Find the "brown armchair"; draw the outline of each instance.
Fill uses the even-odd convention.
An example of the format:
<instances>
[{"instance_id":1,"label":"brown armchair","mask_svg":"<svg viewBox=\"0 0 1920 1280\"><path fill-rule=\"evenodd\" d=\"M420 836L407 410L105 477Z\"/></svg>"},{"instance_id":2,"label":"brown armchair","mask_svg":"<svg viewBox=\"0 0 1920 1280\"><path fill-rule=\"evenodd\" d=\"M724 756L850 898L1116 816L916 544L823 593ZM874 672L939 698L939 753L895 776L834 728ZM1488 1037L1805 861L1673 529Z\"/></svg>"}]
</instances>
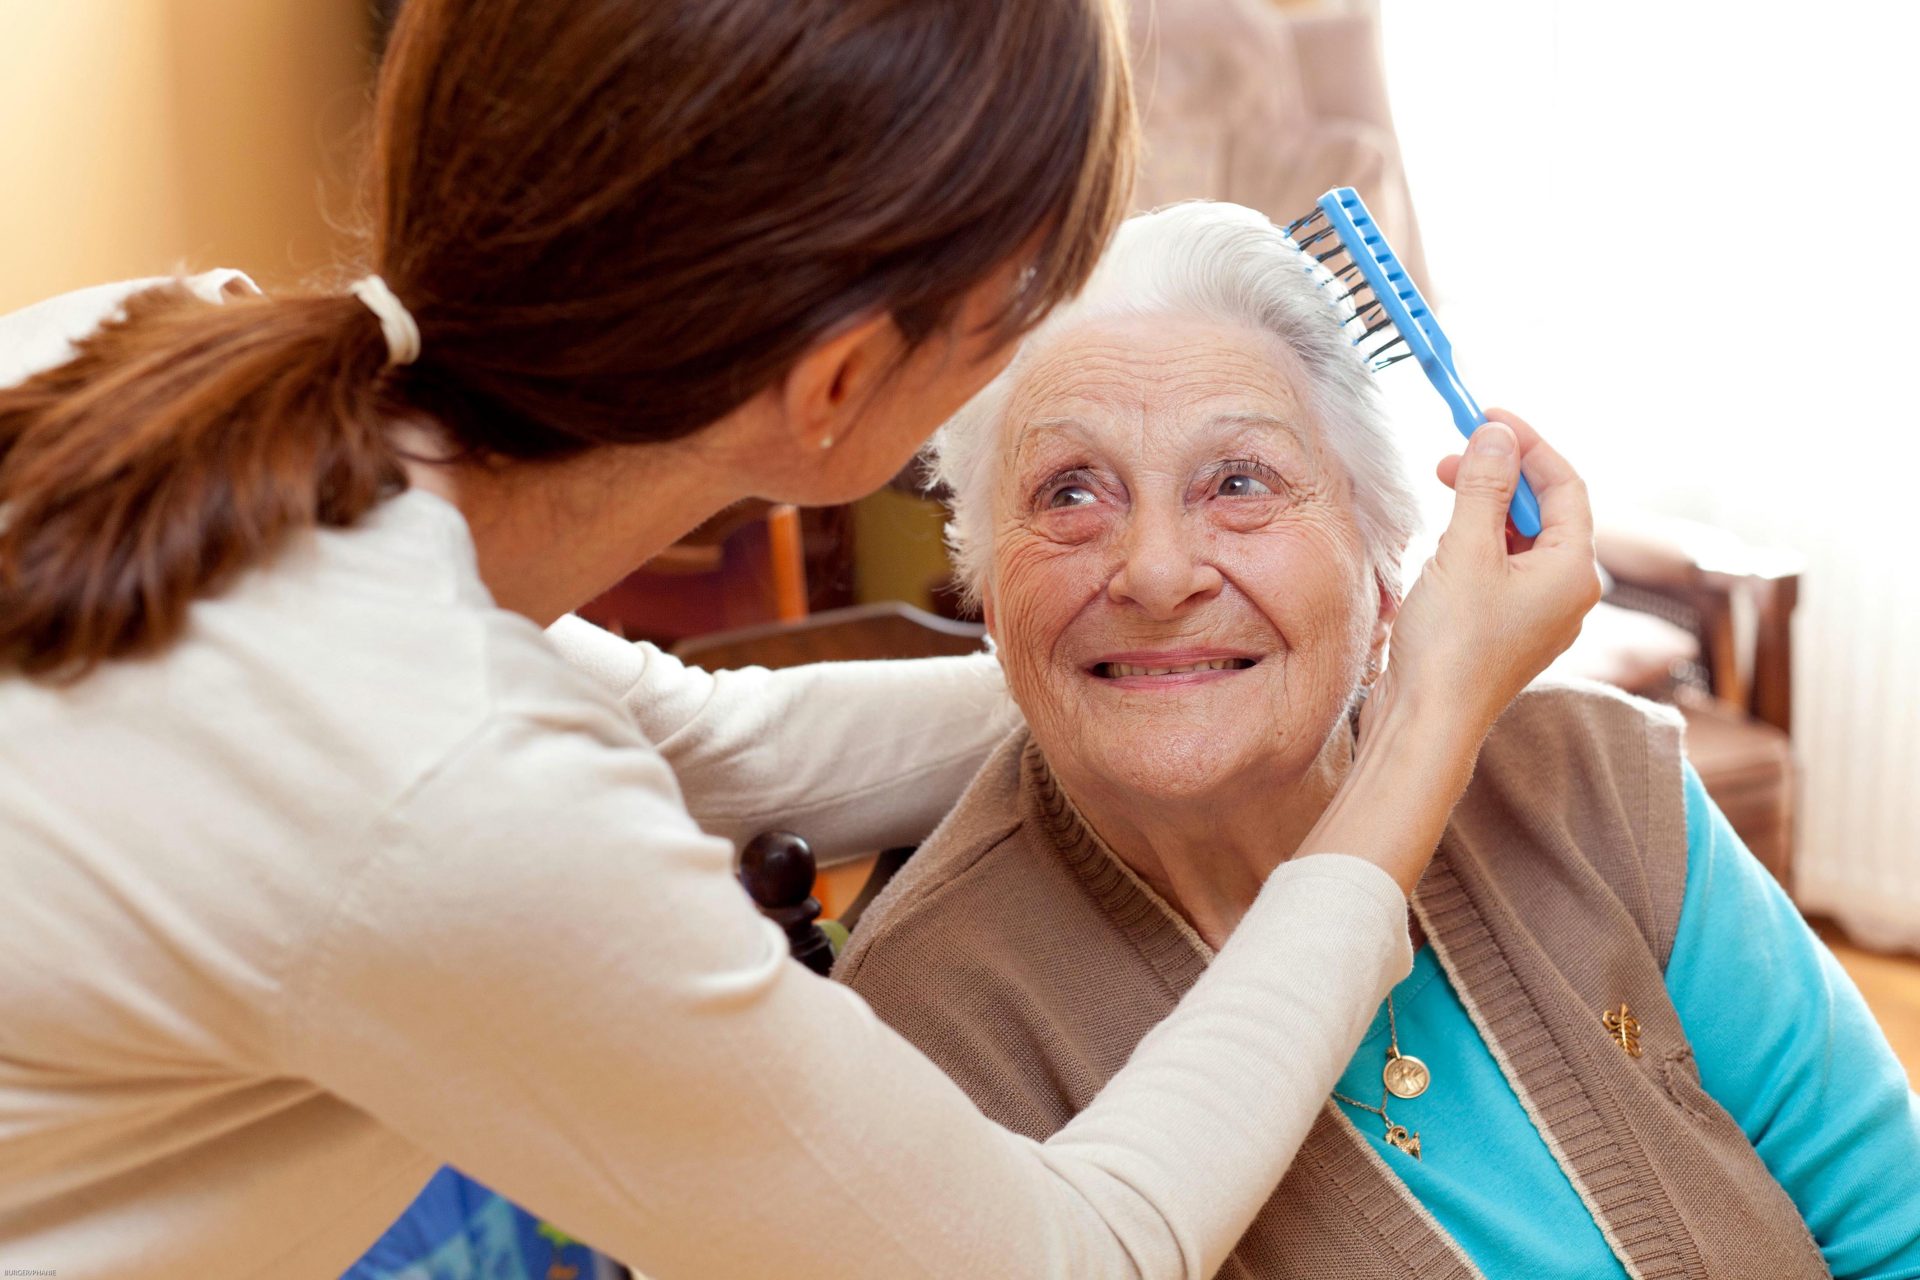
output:
<instances>
[{"instance_id":1,"label":"brown armchair","mask_svg":"<svg viewBox=\"0 0 1920 1280\"><path fill-rule=\"evenodd\" d=\"M1318 12L1284 13L1264 0L1161 0L1132 7L1135 73L1145 145L1134 203L1141 209L1193 198L1231 201L1256 209L1282 224L1311 212L1315 200L1331 186L1357 187L1417 284L1428 290L1424 257L1389 107L1376 21L1365 14Z\"/></svg>"},{"instance_id":2,"label":"brown armchair","mask_svg":"<svg viewBox=\"0 0 1920 1280\"><path fill-rule=\"evenodd\" d=\"M1687 752L1709 793L1754 854L1785 885L1791 887L1796 775L1792 746L1791 620L1797 597L1801 562L1791 553L1752 547L1722 529L1680 519L1644 517L1602 524L1596 538L1599 561L1612 583L1604 601L1557 670L1598 678L1677 706L1687 721Z\"/></svg>"}]
</instances>

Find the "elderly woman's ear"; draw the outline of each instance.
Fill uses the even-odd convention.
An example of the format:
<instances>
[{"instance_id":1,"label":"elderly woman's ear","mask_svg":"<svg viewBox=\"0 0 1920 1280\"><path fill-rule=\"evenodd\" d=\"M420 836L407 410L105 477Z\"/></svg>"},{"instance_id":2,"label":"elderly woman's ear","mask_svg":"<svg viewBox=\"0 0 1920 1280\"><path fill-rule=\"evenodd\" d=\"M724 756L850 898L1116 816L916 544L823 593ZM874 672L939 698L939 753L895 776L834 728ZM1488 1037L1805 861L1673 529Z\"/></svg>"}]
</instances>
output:
<instances>
[{"instance_id":1,"label":"elderly woman's ear","mask_svg":"<svg viewBox=\"0 0 1920 1280\"><path fill-rule=\"evenodd\" d=\"M1392 628L1399 613L1401 594L1389 581L1384 573L1375 573L1375 583L1379 605L1369 648L1369 671L1376 674L1385 667Z\"/></svg>"}]
</instances>

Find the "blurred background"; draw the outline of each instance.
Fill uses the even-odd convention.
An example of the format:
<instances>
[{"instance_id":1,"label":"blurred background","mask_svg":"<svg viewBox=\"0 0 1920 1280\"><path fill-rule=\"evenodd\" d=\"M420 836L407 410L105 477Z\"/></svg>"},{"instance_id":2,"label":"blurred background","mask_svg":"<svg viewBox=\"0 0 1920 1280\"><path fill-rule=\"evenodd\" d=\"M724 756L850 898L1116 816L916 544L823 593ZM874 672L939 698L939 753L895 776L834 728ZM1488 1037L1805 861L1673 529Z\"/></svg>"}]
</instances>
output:
<instances>
[{"instance_id":1,"label":"blurred background","mask_svg":"<svg viewBox=\"0 0 1920 1280\"><path fill-rule=\"evenodd\" d=\"M1564 0L1380 0L1388 85L1444 315L1473 385L1553 432L1588 475L1602 519L1649 511L1704 521L1729 556L1739 541L1767 559L1727 568L1800 572L1791 626L1790 724L1797 778L1791 882L1802 907L1840 919L1861 940L1920 951L1920 573L1914 480L1920 473L1920 410L1912 394L1920 289L1920 174L1910 136L1920 120L1920 97L1907 56L1920 38L1920 10L1848 0L1818 7L1689 0L1597 6Z\"/></svg>"},{"instance_id":2,"label":"blurred background","mask_svg":"<svg viewBox=\"0 0 1920 1280\"><path fill-rule=\"evenodd\" d=\"M0 312L60 291L118 278L156 274L216 261L246 268L266 287L290 285L329 265L346 242L330 223L348 217L352 158L364 128L375 22L364 0L0 0L0 233Z\"/></svg>"},{"instance_id":3,"label":"blurred background","mask_svg":"<svg viewBox=\"0 0 1920 1280\"><path fill-rule=\"evenodd\" d=\"M1470 389L1532 418L1591 478L1613 591L1566 666L1683 707L1697 764L1744 836L1808 911L1874 948L1920 952L1920 580L1913 477L1920 466L1920 415L1911 396L1920 276L1909 231L1920 211L1911 136L1920 104L1905 56L1920 35L1914 10L1846 0L1820 7L1686 0L1596 6L1565 0L1138 1L1133 20L1148 147L1141 206L1195 196L1234 199L1288 221L1330 185L1358 185L1437 306ZM341 277L351 265L354 169L387 5L360 0L0 0L0 311L113 278L224 266L244 268L269 290ZM710 664L835 654L849 616L912 651L978 643L947 591L938 506L906 475L889 491L843 509L743 508L712 524L586 611L605 626L672 645ZM1383 375L1411 456L1426 464L1458 446L1444 411L1410 362Z\"/></svg>"}]
</instances>

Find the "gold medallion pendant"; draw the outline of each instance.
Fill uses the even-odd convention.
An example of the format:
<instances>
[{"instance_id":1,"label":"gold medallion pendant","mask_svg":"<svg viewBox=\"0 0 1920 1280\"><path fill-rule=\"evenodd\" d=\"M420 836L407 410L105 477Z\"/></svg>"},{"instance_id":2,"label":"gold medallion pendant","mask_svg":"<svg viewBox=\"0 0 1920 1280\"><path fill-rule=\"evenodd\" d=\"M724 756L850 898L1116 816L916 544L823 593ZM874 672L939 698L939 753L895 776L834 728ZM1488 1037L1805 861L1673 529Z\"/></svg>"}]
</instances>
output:
<instances>
[{"instance_id":1,"label":"gold medallion pendant","mask_svg":"<svg viewBox=\"0 0 1920 1280\"><path fill-rule=\"evenodd\" d=\"M1379 1106L1371 1105L1336 1091L1331 1096L1336 1100L1379 1116L1385 1125L1384 1140L1386 1144L1417 1160L1422 1159L1420 1135L1393 1121L1386 1111L1387 1098L1413 1099L1424 1093L1430 1085L1431 1074L1425 1063L1416 1057L1401 1053L1398 1046L1397 1021L1392 994L1385 1001L1390 1040L1387 1060L1382 1072L1383 1090Z\"/></svg>"},{"instance_id":2,"label":"gold medallion pendant","mask_svg":"<svg viewBox=\"0 0 1920 1280\"><path fill-rule=\"evenodd\" d=\"M1391 1055L1382 1070L1383 1084L1393 1096L1403 1099L1413 1099L1426 1092L1431 1079L1429 1070L1419 1058L1405 1054Z\"/></svg>"}]
</instances>

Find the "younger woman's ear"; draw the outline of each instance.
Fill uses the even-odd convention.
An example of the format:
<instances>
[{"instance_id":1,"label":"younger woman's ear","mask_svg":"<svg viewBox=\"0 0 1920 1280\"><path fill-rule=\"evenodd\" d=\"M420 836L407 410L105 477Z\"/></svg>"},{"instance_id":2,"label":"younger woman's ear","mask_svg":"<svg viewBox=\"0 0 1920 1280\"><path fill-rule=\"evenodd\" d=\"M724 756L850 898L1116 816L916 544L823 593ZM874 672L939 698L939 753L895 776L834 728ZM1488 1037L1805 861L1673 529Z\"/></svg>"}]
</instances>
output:
<instances>
[{"instance_id":1,"label":"younger woman's ear","mask_svg":"<svg viewBox=\"0 0 1920 1280\"><path fill-rule=\"evenodd\" d=\"M797 359L780 386L780 399L789 429L798 445L815 449L844 435L857 414L859 405L885 375L898 354L899 339L890 317L882 312L861 317L813 345Z\"/></svg>"}]
</instances>

